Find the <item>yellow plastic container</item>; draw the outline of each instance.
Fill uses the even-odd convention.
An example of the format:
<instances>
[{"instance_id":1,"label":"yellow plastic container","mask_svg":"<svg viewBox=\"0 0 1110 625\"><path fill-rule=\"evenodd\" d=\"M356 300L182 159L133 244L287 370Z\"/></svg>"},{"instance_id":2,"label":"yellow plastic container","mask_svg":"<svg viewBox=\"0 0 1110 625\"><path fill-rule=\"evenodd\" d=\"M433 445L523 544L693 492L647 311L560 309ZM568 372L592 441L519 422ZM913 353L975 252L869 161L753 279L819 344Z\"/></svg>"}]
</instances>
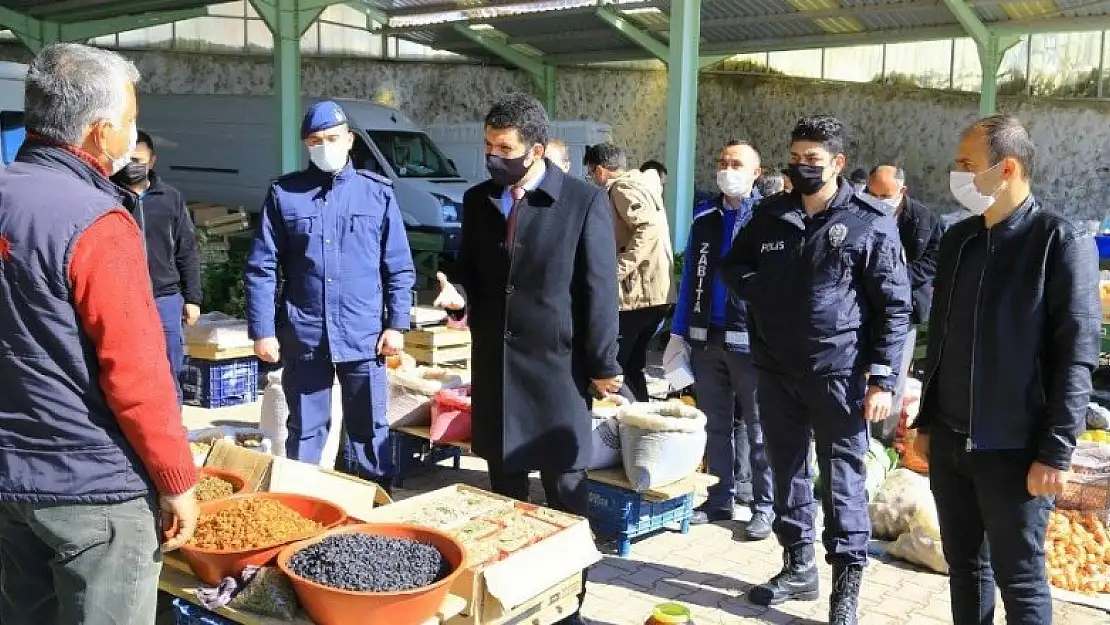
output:
<instances>
[{"instance_id":1,"label":"yellow plastic container","mask_svg":"<svg viewBox=\"0 0 1110 625\"><path fill-rule=\"evenodd\" d=\"M663 603L654 607L652 615L644 625L694 625L691 613L689 609L681 604L673 603Z\"/></svg>"}]
</instances>

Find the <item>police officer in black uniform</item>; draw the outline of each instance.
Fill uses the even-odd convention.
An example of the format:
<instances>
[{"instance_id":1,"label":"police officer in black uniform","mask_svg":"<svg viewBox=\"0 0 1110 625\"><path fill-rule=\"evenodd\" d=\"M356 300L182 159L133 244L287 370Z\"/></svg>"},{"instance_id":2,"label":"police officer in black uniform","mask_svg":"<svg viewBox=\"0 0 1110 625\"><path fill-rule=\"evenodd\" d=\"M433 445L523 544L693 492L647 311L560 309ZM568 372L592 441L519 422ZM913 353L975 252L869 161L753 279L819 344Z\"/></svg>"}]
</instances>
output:
<instances>
[{"instance_id":1,"label":"police officer in black uniform","mask_svg":"<svg viewBox=\"0 0 1110 625\"><path fill-rule=\"evenodd\" d=\"M775 533L785 552L783 570L768 582L751 590L748 598L757 605L771 605L790 600L816 600L819 591L814 544L815 504L812 474L806 459L813 439L821 477L825 528L823 537L834 580L829 622L835 625L854 625L857 621L858 597L870 534L864 463L869 441L867 421L879 421L889 415L901 352L910 323L911 299L909 283L896 223L880 202L859 196L841 175L845 165L843 124L830 116L801 118L793 130L788 172L794 191L764 200L725 258L722 276L734 295L747 302L752 358L759 373L758 398L775 488Z\"/></svg>"}]
</instances>

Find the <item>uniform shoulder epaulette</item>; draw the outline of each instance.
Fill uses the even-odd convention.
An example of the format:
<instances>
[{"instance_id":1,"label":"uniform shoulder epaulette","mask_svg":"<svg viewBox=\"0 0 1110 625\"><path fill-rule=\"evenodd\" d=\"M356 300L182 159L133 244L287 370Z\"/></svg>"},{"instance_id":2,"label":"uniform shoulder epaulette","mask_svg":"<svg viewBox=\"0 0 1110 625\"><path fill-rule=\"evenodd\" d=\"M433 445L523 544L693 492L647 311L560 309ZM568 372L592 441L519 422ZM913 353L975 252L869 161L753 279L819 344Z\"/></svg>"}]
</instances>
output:
<instances>
[{"instance_id":1,"label":"uniform shoulder epaulette","mask_svg":"<svg viewBox=\"0 0 1110 625\"><path fill-rule=\"evenodd\" d=\"M368 170L360 169L356 169L357 174L370 179L387 186L392 187L394 183L391 179L387 177Z\"/></svg>"}]
</instances>

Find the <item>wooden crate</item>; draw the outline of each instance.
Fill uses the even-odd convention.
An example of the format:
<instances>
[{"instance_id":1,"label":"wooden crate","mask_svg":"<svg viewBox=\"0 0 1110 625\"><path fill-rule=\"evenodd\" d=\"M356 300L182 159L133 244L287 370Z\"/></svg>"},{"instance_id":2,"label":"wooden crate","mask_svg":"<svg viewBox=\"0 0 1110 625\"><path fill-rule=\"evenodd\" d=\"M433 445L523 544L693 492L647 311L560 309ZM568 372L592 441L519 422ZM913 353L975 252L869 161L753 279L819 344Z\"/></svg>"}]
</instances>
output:
<instances>
[{"instance_id":1,"label":"wooden crate","mask_svg":"<svg viewBox=\"0 0 1110 625\"><path fill-rule=\"evenodd\" d=\"M418 364L436 366L464 361L469 362L471 354L470 344L461 346L437 348L410 345L406 345L405 351L413 357Z\"/></svg>"},{"instance_id":2,"label":"wooden crate","mask_svg":"<svg viewBox=\"0 0 1110 625\"><path fill-rule=\"evenodd\" d=\"M436 349L450 347L469 346L472 340L469 329L456 329L445 326L433 326L424 328L411 330L405 336L405 345Z\"/></svg>"},{"instance_id":3,"label":"wooden crate","mask_svg":"<svg viewBox=\"0 0 1110 625\"><path fill-rule=\"evenodd\" d=\"M254 351L252 346L248 346L226 349L222 349L218 346L205 344L186 344L186 354L193 358L205 360L224 360L249 357L254 355Z\"/></svg>"}]
</instances>

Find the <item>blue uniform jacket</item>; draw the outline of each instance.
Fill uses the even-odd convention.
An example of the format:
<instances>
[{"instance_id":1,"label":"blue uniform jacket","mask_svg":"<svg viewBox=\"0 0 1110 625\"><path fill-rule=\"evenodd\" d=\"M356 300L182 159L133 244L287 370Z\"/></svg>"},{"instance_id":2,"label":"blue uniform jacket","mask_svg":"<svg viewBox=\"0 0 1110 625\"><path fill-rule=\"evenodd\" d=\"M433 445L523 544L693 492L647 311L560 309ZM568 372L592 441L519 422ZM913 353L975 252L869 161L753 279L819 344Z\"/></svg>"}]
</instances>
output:
<instances>
[{"instance_id":1,"label":"blue uniform jacket","mask_svg":"<svg viewBox=\"0 0 1110 625\"><path fill-rule=\"evenodd\" d=\"M349 165L334 175L313 167L279 178L271 187L261 211L261 219L245 269L248 327L251 339L278 337L284 359L329 359L336 363L376 359L378 339L383 327L404 330L410 326L411 292L415 276L403 221L389 181Z\"/></svg>"},{"instance_id":2,"label":"blue uniform jacket","mask_svg":"<svg viewBox=\"0 0 1110 625\"><path fill-rule=\"evenodd\" d=\"M751 196L745 199L737 209L724 208L723 197L719 195L699 202L694 210L694 219L710 211L720 209L723 217L722 240L720 250L722 260L731 248L738 230L736 226L737 218L742 219L741 229L750 220L755 206L762 198L758 191L753 189ZM671 333L688 339L692 291L693 286L691 271L693 255L693 238L688 236L686 249L683 256L683 267L677 302L671 324ZM718 265L713 287L710 321L711 326L718 328L725 328L729 295L721 276L721 267Z\"/></svg>"},{"instance_id":3,"label":"blue uniform jacket","mask_svg":"<svg viewBox=\"0 0 1110 625\"><path fill-rule=\"evenodd\" d=\"M793 376L834 376L870 372L872 383L893 389L906 335L910 326L911 303L910 286L896 222L880 203L857 196L843 178L839 190L825 211L806 218L798 193L775 195L762 202L748 226L742 229L725 260L722 276L730 290L748 304L753 361L762 371Z\"/></svg>"}]
</instances>

